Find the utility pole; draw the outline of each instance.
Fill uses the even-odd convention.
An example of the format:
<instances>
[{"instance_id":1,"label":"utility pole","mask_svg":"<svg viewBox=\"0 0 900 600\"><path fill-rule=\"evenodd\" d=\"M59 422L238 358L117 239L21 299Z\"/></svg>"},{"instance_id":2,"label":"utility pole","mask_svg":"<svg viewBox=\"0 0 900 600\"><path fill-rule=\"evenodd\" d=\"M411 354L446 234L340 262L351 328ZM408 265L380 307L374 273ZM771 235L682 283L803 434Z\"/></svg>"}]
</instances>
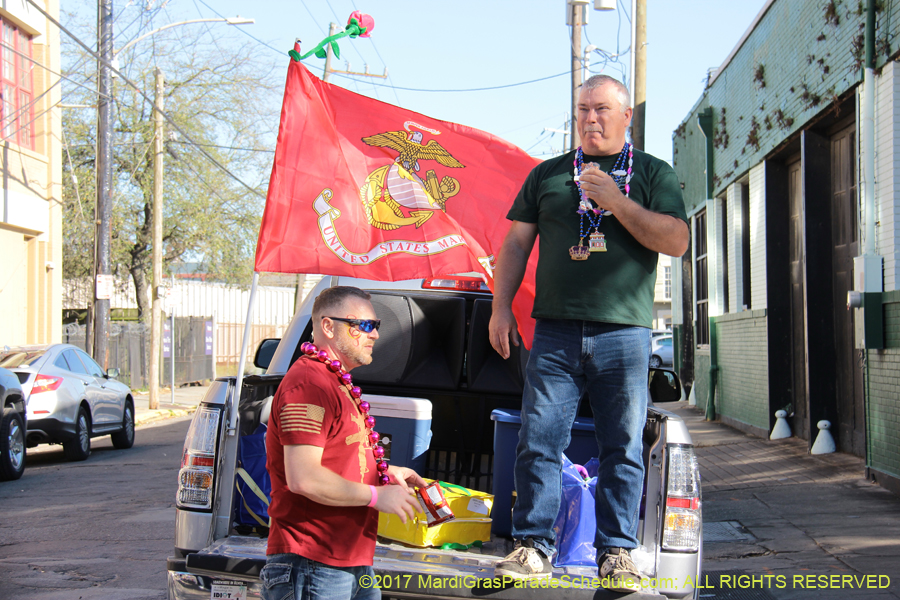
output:
<instances>
[{"instance_id":1,"label":"utility pole","mask_svg":"<svg viewBox=\"0 0 900 600\"><path fill-rule=\"evenodd\" d=\"M151 338L149 380L149 408L153 410L158 409L159 403L160 373L160 342L162 323L161 315L162 303L159 292L162 286L163 200L164 162L164 74L157 66L155 70L154 153L154 177L152 223L152 273L151 292L152 298L151 321Z\"/></svg>"},{"instance_id":2,"label":"utility pole","mask_svg":"<svg viewBox=\"0 0 900 600\"><path fill-rule=\"evenodd\" d=\"M572 102L571 101L572 115L570 124L571 136L571 142L570 150L576 149L580 144L580 136L577 129L578 99L582 82L582 56L581 45L583 18L585 3L570 2L568 6L571 11L572 33L570 52L571 58Z\"/></svg>"},{"instance_id":3,"label":"utility pole","mask_svg":"<svg viewBox=\"0 0 900 600\"><path fill-rule=\"evenodd\" d=\"M97 173L96 226L95 230L97 253L95 264L95 284L94 318L93 322L94 334L93 357L106 370L109 364L108 347L110 300L107 294L100 293L99 279L107 280L111 274L110 263L112 193L113 181L112 175L113 145L112 113L113 109L111 72L108 66L114 57L113 46L113 0L98 0L98 46L100 58L98 66L98 110L97 155L96 159Z\"/></svg>"},{"instance_id":4,"label":"utility pole","mask_svg":"<svg viewBox=\"0 0 900 600\"><path fill-rule=\"evenodd\" d=\"M323 75L323 81L329 81L332 70L331 64L332 64L333 53L331 44L328 44L326 48L326 57ZM329 37L335 35L338 30L338 24L331 22L329 29Z\"/></svg>"},{"instance_id":5,"label":"utility pole","mask_svg":"<svg viewBox=\"0 0 900 600\"><path fill-rule=\"evenodd\" d=\"M632 43L632 51L634 56L633 87L632 91L633 97L632 140L637 149L645 150L646 102L646 0L634 0L634 35Z\"/></svg>"}]
</instances>

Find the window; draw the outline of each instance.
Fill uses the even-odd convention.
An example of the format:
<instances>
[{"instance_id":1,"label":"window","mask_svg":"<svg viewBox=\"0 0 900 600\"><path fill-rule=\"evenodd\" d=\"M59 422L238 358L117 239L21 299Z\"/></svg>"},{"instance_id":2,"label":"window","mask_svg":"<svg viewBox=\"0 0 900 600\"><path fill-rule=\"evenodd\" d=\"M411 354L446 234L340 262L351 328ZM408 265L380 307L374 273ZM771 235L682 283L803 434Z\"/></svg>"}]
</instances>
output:
<instances>
[{"instance_id":1,"label":"window","mask_svg":"<svg viewBox=\"0 0 900 600\"><path fill-rule=\"evenodd\" d=\"M76 352L90 375L100 378L104 377L104 373L100 366L89 356L85 353L79 350L76 351Z\"/></svg>"},{"instance_id":2,"label":"window","mask_svg":"<svg viewBox=\"0 0 900 600\"><path fill-rule=\"evenodd\" d=\"M87 375L88 373L86 369L76 355L74 350L67 350L63 353L72 372Z\"/></svg>"},{"instance_id":3,"label":"window","mask_svg":"<svg viewBox=\"0 0 900 600\"><path fill-rule=\"evenodd\" d=\"M746 183L740 183L741 195L742 225L742 248L741 252L742 262L742 277L743 281L742 292L743 297L742 300L743 307L748 310L751 308L751 273L750 250L750 222L749 199L749 185Z\"/></svg>"},{"instance_id":4,"label":"window","mask_svg":"<svg viewBox=\"0 0 900 600\"><path fill-rule=\"evenodd\" d=\"M727 200L723 196L719 201L722 211L722 243L721 241L722 254L723 296L721 310L725 313L729 312L729 250L728 246L729 240L728 234L729 226Z\"/></svg>"},{"instance_id":5,"label":"window","mask_svg":"<svg viewBox=\"0 0 900 600\"><path fill-rule=\"evenodd\" d=\"M664 298L670 300L671 300L672 296L672 270L671 266L664 266Z\"/></svg>"},{"instance_id":6,"label":"window","mask_svg":"<svg viewBox=\"0 0 900 600\"><path fill-rule=\"evenodd\" d=\"M32 79L32 46L31 37L9 21L0 18L0 24L2 31L0 42L0 63L2 63L2 77L0 77L0 111L2 139L27 148L33 148L33 112L32 100L33 96Z\"/></svg>"},{"instance_id":7,"label":"window","mask_svg":"<svg viewBox=\"0 0 900 600\"><path fill-rule=\"evenodd\" d=\"M708 298L707 237L707 214L704 210L696 215L694 231L695 237L694 241L696 250L695 266L696 288L696 345L709 345Z\"/></svg>"}]
</instances>

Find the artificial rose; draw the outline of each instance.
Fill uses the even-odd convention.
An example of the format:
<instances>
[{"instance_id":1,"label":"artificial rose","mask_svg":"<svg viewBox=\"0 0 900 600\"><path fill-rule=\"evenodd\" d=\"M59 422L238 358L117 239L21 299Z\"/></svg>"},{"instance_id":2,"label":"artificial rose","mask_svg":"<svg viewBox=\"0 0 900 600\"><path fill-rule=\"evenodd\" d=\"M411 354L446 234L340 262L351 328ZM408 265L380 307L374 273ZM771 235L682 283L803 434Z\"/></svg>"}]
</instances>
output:
<instances>
[{"instance_id":1,"label":"artificial rose","mask_svg":"<svg viewBox=\"0 0 900 600\"><path fill-rule=\"evenodd\" d=\"M354 11L348 20L346 29L355 24L359 30L358 37L369 37L374 27L374 19L370 15L362 13L359 11ZM350 36L355 37L352 31Z\"/></svg>"}]
</instances>

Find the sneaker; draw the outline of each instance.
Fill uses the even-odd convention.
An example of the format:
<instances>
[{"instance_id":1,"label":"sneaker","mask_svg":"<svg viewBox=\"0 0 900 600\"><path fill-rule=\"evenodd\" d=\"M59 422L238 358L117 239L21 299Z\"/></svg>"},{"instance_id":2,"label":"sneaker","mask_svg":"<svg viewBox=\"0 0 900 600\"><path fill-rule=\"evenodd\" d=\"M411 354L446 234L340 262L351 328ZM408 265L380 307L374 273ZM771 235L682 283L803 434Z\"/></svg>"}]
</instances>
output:
<instances>
[{"instance_id":1,"label":"sneaker","mask_svg":"<svg viewBox=\"0 0 900 600\"><path fill-rule=\"evenodd\" d=\"M621 548L611 548L601 558L599 562L599 575L603 584L607 589L618 592L633 592L642 590L641 583L643 576L631 558L628 550Z\"/></svg>"},{"instance_id":2,"label":"sneaker","mask_svg":"<svg viewBox=\"0 0 900 600\"><path fill-rule=\"evenodd\" d=\"M511 553L495 565L494 572L495 577L509 577L515 579L543 579L552 577L552 566L549 559L544 556L538 549L534 548L532 539L528 538Z\"/></svg>"}]
</instances>

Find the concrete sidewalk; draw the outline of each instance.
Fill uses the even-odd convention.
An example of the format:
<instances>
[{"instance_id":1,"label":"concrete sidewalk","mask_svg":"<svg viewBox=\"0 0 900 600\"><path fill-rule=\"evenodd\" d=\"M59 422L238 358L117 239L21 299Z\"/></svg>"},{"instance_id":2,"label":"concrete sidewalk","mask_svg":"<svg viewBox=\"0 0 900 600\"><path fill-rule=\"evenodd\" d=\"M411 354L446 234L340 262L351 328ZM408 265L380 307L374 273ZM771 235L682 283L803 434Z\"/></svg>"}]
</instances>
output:
<instances>
[{"instance_id":1,"label":"concrete sidewalk","mask_svg":"<svg viewBox=\"0 0 900 600\"><path fill-rule=\"evenodd\" d=\"M661 405L684 418L692 435L701 470L704 529L703 569L709 589L701 589L699 598L738 599L824 599L852 597L882 599L900 599L900 497L866 480L864 459L843 453L809 455L806 441L796 438L773 441L755 438L717 422L706 422L702 412L684 402Z\"/></svg>"},{"instance_id":2,"label":"concrete sidewalk","mask_svg":"<svg viewBox=\"0 0 900 600\"><path fill-rule=\"evenodd\" d=\"M135 404L135 420L137 427L165 419L187 416L193 414L206 393L208 386L192 386L176 387L173 402L170 388L163 388L160 393L158 409L152 411L149 407L149 392L133 392Z\"/></svg>"}]
</instances>

